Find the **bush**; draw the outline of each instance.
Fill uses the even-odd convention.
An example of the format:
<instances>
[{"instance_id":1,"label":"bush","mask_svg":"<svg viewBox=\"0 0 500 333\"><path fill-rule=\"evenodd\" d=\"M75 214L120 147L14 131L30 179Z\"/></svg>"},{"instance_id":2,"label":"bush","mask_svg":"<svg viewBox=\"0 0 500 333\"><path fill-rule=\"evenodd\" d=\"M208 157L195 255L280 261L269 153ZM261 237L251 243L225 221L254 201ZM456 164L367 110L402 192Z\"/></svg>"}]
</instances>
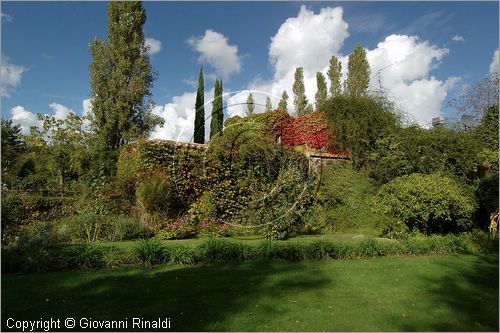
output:
<instances>
[{"instance_id":1,"label":"bush","mask_svg":"<svg viewBox=\"0 0 500 333\"><path fill-rule=\"evenodd\" d=\"M195 223L189 219L189 218L186 214L179 217L172 221L161 226L161 229L157 230L155 237L159 239L165 240L176 239L184 239L194 237L197 233L197 229Z\"/></svg>"},{"instance_id":2,"label":"bush","mask_svg":"<svg viewBox=\"0 0 500 333\"><path fill-rule=\"evenodd\" d=\"M228 262L235 261L237 262L245 260L249 255L250 251L251 251L248 245L240 243L231 242L223 239L208 239L198 247L198 255L199 261L210 263L213 262Z\"/></svg>"},{"instance_id":3,"label":"bush","mask_svg":"<svg viewBox=\"0 0 500 333\"><path fill-rule=\"evenodd\" d=\"M182 202L177 196L170 183L170 179L165 174L157 174L146 180L137 187L136 194L137 204L139 208L142 223L150 229L155 230L164 218L177 216L182 210Z\"/></svg>"},{"instance_id":4,"label":"bush","mask_svg":"<svg viewBox=\"0 0 500 333\"><path fill-rule=\"evenodd\" d=\"M140 222L136 219L124 215L120 215L111 219L112 232L111 230L110 240L116 241L133 240L137 239L142 238L149 235L149 233Z\"/></svg>"},{"instance_id":5,"label":"bush","mask_svg":"<svg viewBox=\"0 0 500 333\"><path fill-rule=\"evenodd\" d=\"M194 264L196 261L196 256L195 251L192 247L180 245L175 246L171 246L166 248L166 252L169 259L169 263L175 264L188 265Z\"/></svg>"},{"instance_id":6,"label":"bush","mask_svg":"<svg viewBox=\"0 0 500 333\"><path fill-rule=\"evenodd\" d=\"M150 267L153 265L161 263L165 261L165 257L166 253L164 248L161 243L156 239L153 238L149 239L145 239L140 241L133 250L136 257L142 262L145 267Z\"/></svg>"},{"instance_id":7,"label":"bush","mask_svg":"<svg viewBox=\"0 0 500 333\"><path fill-rule=\"evenodd\" d=\"M413 174L413 175L400 177L381 187L374 205L375 210L385 214L389 214L405 223L411 229L415 229L427 234L435 232L443 233L470 229L472 215L475 208L474 198L469 191L451 178L438 174L427 175Z\"/></svg>"},{"instance_id":8,"label":"bush","mask_svg":"<svg viewBox=\"0 0 500 333\"><path fill-rule=\"evenodd\" d=\"M481 179L478 185L476 192L476 196L478 199L478 209L476 213L476 218L479 226L485 229L489 226L490 222L490 214L494 212L499 209L499 178L498 174L492 174L494 175L489 175Z\"/></svg>"},{"instance_id":9,"label":"bush","mask_svg":"<svg viewBox=\"0 0 500 333\"><path fill-rule=\"evenodd\" d=\"M111 233L112 228L110 223L106 217L92 213L84 213L66 218L60 221L58 229L58 234L62 237L69 237L70 240L74 242L83 242L90 243L102 240L106 240Z\"/></svg>"},{"instance_id":10,"label":"bush","mask_svg":"<svg viewBox=\"0 0 500 333\"><path fill-rule=\"evenodd\" d=\"M67 248L63 251L62 255L62 259L65 264L67 268L73 269L92 270L101 268L105 266L104 254L102 250L94 246L86 244L80 245L74 245Z\"/></svg>"},{"instance_id":11,"label":"bush","mask_svg":"<svg viewBox=\"0 0 500 333\"><path fill-rule=\"evenodd\" d=\"M409 235L409 230L407 225L403 222L397 219L390 217L383 217L380 221L378 226L381 231L379 236L394 239L406 239Z\"/></svg>"}]
</instances>

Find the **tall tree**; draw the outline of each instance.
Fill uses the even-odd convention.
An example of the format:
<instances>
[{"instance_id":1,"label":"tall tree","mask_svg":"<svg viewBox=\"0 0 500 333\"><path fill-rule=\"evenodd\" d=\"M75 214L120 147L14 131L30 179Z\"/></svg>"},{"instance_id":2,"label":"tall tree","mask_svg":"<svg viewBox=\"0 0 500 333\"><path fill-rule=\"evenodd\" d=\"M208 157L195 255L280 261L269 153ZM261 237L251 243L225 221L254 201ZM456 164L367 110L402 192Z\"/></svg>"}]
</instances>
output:
<instances>
[{"instance_id":1,"label":"tall tree","mask_svg":"<svg viewBox=\"0 0 500 333\"><path fill-rule=\"evenodd\" d=\"M278 108L283 110L286 111L287 111L288 101L289 96L288 95L285 89L282 94L281 98L278 105Z\"/></svg>"},{"instance_id":2,"label":"tall tree","mask_svg":"<svg viewBox=\"0 0 500 333\"><path fill-rule=\"evenodd\" d=\"M146 20L146 14L141 2L135 1L121 1L108 3L108 40L104 41L96 39L90 44L90 51L92 58L92 62L90 66L93 125L105 149L116 149L126 143L139 137L147 136L155 126L162 123L161 119L151 113L150 90L155 76L148 55L142 28Z\"/></svg>"},{"instance_id":3,"label":"tall tree","mask_svg":"<svg viewBox=\"0 0 500 333\"><path fill-rule=\"evenodd\" d=\"M342 65L341 63L336 56L332 56L327 74L330 81L330 93L332 97L335 97L340 95L342 91L341 86L341 75Z\"/></svg>"},{"instance_id":4,"label":"tall tree","mask_svg":"<svg viewBox=\"0 0 500 333\"><path fill-rule=\"evenodd\" d=\"M204 98L204 85L203 70L201 66L200 68L197 92L195 106L195 111L194 134L194 142L203 144L205 139L205 121Z\"/></svg>"},{"instance_id":5,"label":"tall tree","mask_svg":"<svg viewBox=\"0 0 500 333\"><path fill-rule=\"evenodd\" d=\"M217 79L215 83L214 90L214 98L212 104L212 111L210 133L210 139L211 139L218 135L222 134L223 126L223 100L222 96L223 92L222 80Z\"/></svg>"},{"instance_id":6,"label":"tall tree","mask_svg":"<svg viewBox=\"0 0 500 333\"><path fill-rule=\"evenodd\" d=\"M348 62L348 72L346 82L346 93L353 95L365 95L367 91L369 83L370 74L370 70L368 61L366 57L366 52L360 43L354 50L349 57Z\"/></svg>"},{"instance_id":7,"label":"tall tree","mask_svg":"<svg viewBox=\"0 0 500 333\"><path fill-rule=\"evenodd\" d=\"M272 110L273 108L271 100L269 96L266 97L265 106L265 112L273 111Z\"/></svg>"},{"instance_id":8,"label":"tall tree","mask_svg":"<svg viewBox=\"0 0 500 333\"><path fill-rule=\"evenodd\" d=\"M25 143L21 133L21 129L19 125L13 125L13 121L9 120L1 119L1 160L2 178L9 169L15 165L16 157L25 150Z\"/></svg>"},{"instance_id":9,"label":"tall tree","mask_svg":"<svg viewBox=\"0 0 500 333\"><path fill-rule=\"evenodd\" d=\"M250 93L247 98L246 104L247 106L246 115L249 116L254 114L255 104L254 98L252 93Z\"/></svg>"},{"instance_id":10,"label":"tall tree","mask_svg":"<svg viewBox=\"0 0 500 333\"><path fill-rule=\"evenodd\" d=\"M325 76L320 72L319 71L316 75L317 85L317 91L315 95L316 103L316 109L322 108L320 107L324 105L324 104L327 98L327 86Z\"/></svg>"},{"instance_id":11,"label":"tall tree","mask_svg":"<svg viewBox=\"0 0 500 333\"><path fill-rule=\"evenodd\" d=\"M297 115L301 116L305 114L308 103L305 93L303 70L303 67L297 67L294 76L294 83L292 88L294 96L294 104Z\"/></svg>"}]
</instances>

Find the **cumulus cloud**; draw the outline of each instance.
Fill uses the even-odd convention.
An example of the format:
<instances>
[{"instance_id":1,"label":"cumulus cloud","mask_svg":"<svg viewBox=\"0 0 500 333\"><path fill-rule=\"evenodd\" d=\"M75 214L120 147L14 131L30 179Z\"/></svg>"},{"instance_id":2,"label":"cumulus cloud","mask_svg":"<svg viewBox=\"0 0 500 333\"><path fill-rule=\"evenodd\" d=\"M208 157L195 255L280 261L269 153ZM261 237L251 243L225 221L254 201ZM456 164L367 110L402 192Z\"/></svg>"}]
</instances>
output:
<instances>
[{"instance_id":1,"label":"cumulus cloud","mask_svg":"<svg viewBox=\"0 0 500 333\"><path fill-rule=\"evenodd\" d=\"M489 73L500 73L500 69L499 54L499 49L496 49L493 56L492 61L489 68Z\"/></svg>"},{"instance_id":2,"label":"cumulus cloud","mask_svg":"<svg viewBox=\"0 0 500 333\"><path fill-rule=\"evenodd\" d=\"M148 53L150 56L157 53L161 51L162 47L162 42L153 38L145 38L145 45L148 49Z\"/></svg>"},{"instance_id":3,"label":"cumulus cloud","mask_svg":"<svg viewBox=\"0 0 500 333\"><path fill-rule=\"evenodd\" d=\"M18 105L11 109L10 112L12 117L12 121L14 125L20 125L21 129L21 133L26 135L30 133L30 128L33 126L37 127L41 127L41 122L37 119L36 114L31 112L27 110L22 106Z\"/></svg>"},{"instance_id":4,"label":"cumulus cloud","mask_svg":"<svg viewBox=\"0 0 500 333\"><path fill-rule=\"evenodd\" d=\"M10 97L11 94L20 83L21 82L22 74L27 70L24 67L17 65L11 63L9 59L6 55L2 53L0 66L1 76L0 95L3 97Z\"/></svg>"},{"instance_id":5,"label":"cumulus cloud","mask_svg":"<svg viewBox=\"0 0 500 333\"><path fill-rule=\"evenodd\" d=\"M206 62L215 68L216 73L224 79L229 78L232 74L240 72L241 68L241 60L238 54L238 47L235 45L229 45L227 37L218 32L208 29L203 36L199 37L192 36L187 41L188 45L194 50L200 53L199 60L201 62Z\"/></svg>"},{"instance_id":6,"label":"cumulus cloud","mask_svg":"<svg viewBox=\"0 0 500 333\"><path fill-rule=\"evenodd\" d=\"M2 23L5 22L11 22L13 19L11 15L4 13L0 13L0 19Z\"/></svg>"},{"instance_id":7,"label":"cumulus cloud","mask_svg":"<svg viewBox=\"0 0 500 333\"><path fill-rule=\"evenodd\" d=\"M452 40L458 42L465 42L465 38L463 36L459 35L456 35L452 37Z\"/></svg>"},{"instance_id":8,"label":"cumulus cloud","mask_svg":"<svg viewBox=\"0 0 500 333\"><path fill-rule=\"evenodd\" d=\"M297 17L288 18L280 27L277 32L271 39L271 43L269 49L269 54L270 60L275 69L275 78L283 78L292 70L299 66L303 66L305 70L315 72L321 69L333 54L337 54L342 46L345 39L349 36L348 30L348 25L343 19L343 11L341 7L331 8L322 8L317 15L312 10L308 10L305 6L302 5Z\"/></svg>"},{"instance_id":9,"label":"cumulus cloud","mask_svg":"<svg viewBox=\"0 0 500 333\"><path fill-rule=\"evenodd\" d=\"M71 113L75 114L75 112L71 109L61 104L53 102L54 103L50 103L49 106L52 110L54 113L54 117L59 120L63 120L64 119Z\"/></svg>"},{"instance_id":10,"label":"cumulus cloud","mask_svg":"<svg viewBox=\"0 0 500 333\"><path fill-rule=\"evenodd\" d=\"M164 139L185 142L193 142L194 126L195 111L194 107L196 98L196 91L192 92L187 92L179 96L172 97L172 102L162 105L157 105L153 107L152 113L161 117L166 121L163 127L156 127L150 136L151 139ZM206 138L208 137L211 117L210 117L212 108L211 101L213 97L213 89L205 93L205 126Z\"/></svg>"}]
</instances>

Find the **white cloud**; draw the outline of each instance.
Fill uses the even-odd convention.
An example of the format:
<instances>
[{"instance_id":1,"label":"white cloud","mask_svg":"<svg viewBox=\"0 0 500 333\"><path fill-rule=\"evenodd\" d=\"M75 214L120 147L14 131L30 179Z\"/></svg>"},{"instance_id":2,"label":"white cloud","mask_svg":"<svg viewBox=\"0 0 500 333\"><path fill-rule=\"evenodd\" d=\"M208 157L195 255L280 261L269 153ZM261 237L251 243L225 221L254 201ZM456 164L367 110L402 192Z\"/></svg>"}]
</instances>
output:
<instances>
[{"instance_id":1,"label":"white cloud","mask_svg":"<svg viewBox=\"0 0 500 333\"><path fill-rule=\"evenodd\" d=\"M21 133L26 135L30 133L30 127L34 126L41 127L41 122L37 118L35 114L27 110L23 107L18 105L10 110L11 115L12 119L14 125L20 125L21 129Z\"/></svg>"},{"instance_id":2,"label":"white cloud","mask_svg":"<svg viewBox=\"0 0 500 333\"><path fill-rule=\"evenodd\" d=\"M4 13L0 13L0 18L3 24L3 22L11 22L13 19L11 15Z\"/></svg>"},{"instance_id":3,"label":"white cloud","mask_svg":"<svg viewBox=\"0 0 500 333\"><path fill-rule=\"evenodd\" d=\"M153 38L145 38L145 45L148 49L148 53L150 56L157 53L161 51L162 47L162 42Z\"/></svg>"},{"instance_id":4,"label":"white cloud","mask_svg":"<svg viewBox=\"0 0 500 333\"><path fill-rule=\"evenodd\" d=\"M208 29L202 37L191 36L187 41L188 45L196 51L200 53L199 61L208 63L215 68L216 73L226 80L231 74L238 73L241 69L241 60L238 55L238 47L235 45L229 45L227 37L222 34L209 29Z\"/></svg>"},{"instance_id":5,"label":"white cloud","mask_svg":"<svg viewBox=\"0 0 500 333\"><path fill-rule=\"evenodd\" d=\"M496 49L493 56L492 61L489 68L489 73L500 73L500 68L499 53L499 49Z\"/></svg>"},{"instance_id":6,"label":"white cloud","mask_svg":"<svg viewBox=\"0 0 500 333\"><path fill-rule=\"evenodd\" d=\"M187 92L179 96L172 97L172 102L168 103L163 106L159 105L154 106L152 112L165 120L163 127L156 127L150 137L152 139L162 139L186 142L193 142L194 126L196 91L192 92ZM205 93L205 127L206 137L207 139L210 127L211 113L212 108L211 101L213 97L213 89Z\"/></svg>"},{"instance_id":7,"label":"white cloud","mask_svg":"<svg viewBox=\"0 0 500 333\"><path fill-rule=\"evenodd\" d=\"M456 35L452 37L452 40L458 42L465 42L465 38L463 36L459 35Z\"/></svg>"},{"instance_id":8,"label":"white cloud","mask_svg":"<svg viewBox=\"0 0 500 333\"><path fill-rule=\"evenodd\" d=\"M52 110L54 113L54 117L59 120L63 120L64 119L71 113L75 114L75 112L67 107L63 105L53 102L54 103L50 103L49 106Z\"/></svg>"},{"instance_id":9,"label":"white cloud","mask_svg":"<svg viewBox=\"0 0 500 333\"><path fill-rule=\"evenodd\" d=\"M271 40L269 51L270 60L275 69L275 78L282 78L297 67L302 66L307 70L314 72L320 70L333 54L337 54L342 46L345 39L349 36L348 30L348 25L343 19L343 11L341 7L331 8L322 8L317 15L312 10L308 10L305 6L302 5L297 17L288 18L281 26Z\"/></svg>"},{"instance_id":10,"label":"white cloud","mask_svg":"<svg viewBox=\"0 0 500 333\"><path fill-rule=\"evenodd\" d=\"M18 65L12 64L7 56L2 53L1 55L0 76L1 77L0 94L3 97L9 97L16 87L20 84L23 72L27 69Z\"/></svg>"}]
</instances>

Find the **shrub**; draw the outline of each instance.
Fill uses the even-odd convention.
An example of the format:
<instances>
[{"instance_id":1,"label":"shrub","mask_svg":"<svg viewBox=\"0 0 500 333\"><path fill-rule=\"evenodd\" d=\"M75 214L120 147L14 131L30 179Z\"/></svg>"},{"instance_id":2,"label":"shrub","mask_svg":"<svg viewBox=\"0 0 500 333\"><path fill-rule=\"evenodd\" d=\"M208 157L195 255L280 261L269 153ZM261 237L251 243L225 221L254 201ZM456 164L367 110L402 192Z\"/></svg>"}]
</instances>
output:
<instances>
[{"instance_id":1,"label":"shrub","mask_svg":"<svg viewBox=\"0 0 500 333\"><path fill-rule=\"evenodd\" d=\"M111 219L112 230L109 238L114 241L133 240L137 239L142 238L148 235L149 233L140 222L136 219L124 215L120 215Z\"/></svg>"},{"instance_id":2,"label":"shrub","mask_svg":"<svg viewBox=\"0 0 500 333\"><path fill-rule=\"evenodd\" d=\"M165 250L161 243L156 239L152 238L150 239L145 239L140 241L135 247L133 251L136 257L142 262L145 267L150 267L153 265L161 263L165 261Z\"/></svg>"},{"instance_id":3,"label":"shrub","mask_svg":"<svg viewBox=\"0 0 500 333\"><path fill-rule=\"evenodd\" d=\"M170 217L177 216L182 209L182 203L171 186L169 177L162 174L157 174L146 180L137 187L136 194L137 203L139 208L142 223L150 229L156 229L164 217Z\"/></svg>"},{"instance_id":4,"label":"shrub","mask_svg":"<svg viewBox=\"0 0 500 333\"><path fill-rule=\"evenodd\" d=\"M178 217L174 220L161 226L161 229L157 230L155 237L159 239L167 240L174 239L184 239L188 238L193 237L197 234L197 229L195 223L189 219L189 218L185 213L185 215Z\"/></svg>"},{"instance_id":5,"label":"shrub","mask_svg":"<svg viewBox=\"0 0 500 333\"><path fill-rule=\"evenodd\" d=\"M130 261L126 254L122 251L119 249L115 247L110 247L103 250L103 261L106 268L110 268L111 269L119 267L126 263Z\"/></svg>"},{"instance_id":6,"label":"shrub","mask_svg":"<svg viewBox=\"0 0 500 333\"><path fill-rule=\"evenodd\" d=\"M95 242L99 240L106 240L111 233L111 225L105 217L94 213L84 213L77 215L61 220L58 227L58 234L62 237L69 237L72 242L84 242L88 243Z\"/></svg>"},{"instance_id":7,"label":"shrub","mask_svg":"<svg viewBox=\"0 0 500 333\"><path fill-rule=\"evenodd\" d=\"M306 259L306 248L305 244L297 242L291 241L290 242L279 244L277 254L279 259L282 259L290 261L300 261Z\"/></svg>"},{"instance_id":8,"label":"shrub","mask_svg":"<svg viewBox=\"0 0 500 333\"><path fill-rule=\"evenodd\" d=\"M176 246L170 246L166 248L166 252L170 263L174 264L189 265L196 263L196 256L195 251L192 247L180 245Z\"/></svg>"},{"instance_id":9,"label":"shrub","mask_svg":"<svg viewBox=\"0 0 500 333\"><path fill-rule=\"evenodd\" d=\"M67 248L62 252L63 261L67 267L73 269L92 270L101 268L105 266L104 254L101 249L91 245L85 244L80 245L74 245Z\"/></svg>"},{"instance_id":10,"label":"shrub","mask_svg":"<svg viewBox=\"0 0 500 333\"><path fill-rule=\"evenodd\" d=\"M315 241L307 245L306 252L307 250L307 258L315 260L329 259L332 252L333 245L332 247L332 242L324 240L318 240L320 241Z\"/></svg>"},{"instance_id":11,"label":"shrub","mask_svg":"<svg viewBox=\"0 0 500 333\"><path fill-rule=\"evenodd\" d=\"M472 215L475 208L475 200L468 190L452 179L440 174L423 175L419 174L412 175L400 177L381 187L374 205L376 211L391 215L401 220L411 229L416 229L427 234L434 232L445 232L465 230L470 227Z\"/></svg>"},{"instance_id":12,"label":"shrub","mask_svg":"<svg viewBox=\"0 0 500 333\"><path fill-rule=\"evenodd\" d=\"M485 229L489 226L490 220L490 214L498 210L499 206L499 178L498 174L492 174L494 175L489 175L481 179L478 185L476 192L476 196L478 199L478 209L476 213L476 218L479 226Z\"/></svg>"},{"instance_id":13,"label":"shrub","mask_svg":"<svg viewBox=\"0 0 500 333\"><path fill-rule=\"evenodd\" d=\"M204 242L201 245L198 249L198 257L200 261L205 262L220 262L241 261L247 258L251 250L248 245L240 243L231 242L223 239L209 239Z\"/></svg>"},{"instance_id":14,"label":"shrub","mask_svg":"<svg viewBox=\"0 0 500 333\"><path fill-rule=\"evenodd\" d=\"M407 238L409 234L409 230L407 225L403 222L397 219L390 217L382 217L380 220L378 227L379 227L381 231L379 236L394 239L403 239Z\"/></svg>"}]
</instances>

